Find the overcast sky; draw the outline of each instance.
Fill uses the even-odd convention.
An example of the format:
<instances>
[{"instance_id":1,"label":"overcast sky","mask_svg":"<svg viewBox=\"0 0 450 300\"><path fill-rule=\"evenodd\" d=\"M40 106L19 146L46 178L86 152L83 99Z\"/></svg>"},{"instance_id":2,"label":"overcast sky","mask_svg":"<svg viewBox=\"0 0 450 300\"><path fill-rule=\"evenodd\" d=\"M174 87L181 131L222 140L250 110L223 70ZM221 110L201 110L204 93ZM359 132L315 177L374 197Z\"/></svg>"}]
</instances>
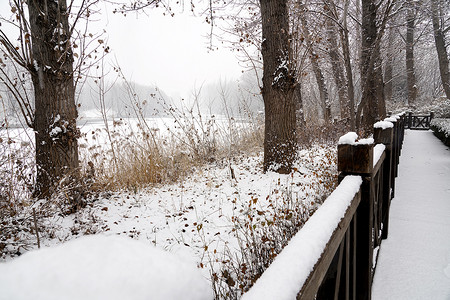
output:
<instances>
[{"instance_id":1,"label":"overcast sky","mask_svg":"<svg viewBox=\"0 0 450 300\"><path fill-rule=\"evenodd\" d=\"M210 26L204 22L202 17L194 17L188 12L178 14L174 17L163 16L161 10L150 10L147 15L141 15L130 14L125 17L119 14L108 13L108 42L127 75L137 82L145 84L155 84L170 94L176 93L185 94L195 86L199 87L204 83L211 83L220 79L229 79L238 78L241 74L241 69L236 58L230 50L223 48L213 51L208 51L209 40L206 36L210 30Z\"/></svg>"},{"instance_id":2,"label":"overcast sky","mask_svg":"<svg viewBox=\"0 0 450 300\"><path fill-rule=\"evenodd\" d=\"M224 48L211 52L207 50L208 42L206 36L210 29L209 25L204 22L204 17L193 17L188 10L183 14L177 13L175 17L163 16L161 9L156 10L152 9L138 16L132 12L125 17L120 14L113 14L111 9L102 9L102 14L93 18L101 20L93 23L94 29L105 27L107 32L105 39L112 50L110 57L111 61L117 60L126 76L131 80L141 84L156 85L171 96L187 97L192 88L226 79L230 80L237 78L241 75L241 69L233 53ZM6 0L0 0L0 16L9 16L11 12Z\"/></svg>"}]
</instances>

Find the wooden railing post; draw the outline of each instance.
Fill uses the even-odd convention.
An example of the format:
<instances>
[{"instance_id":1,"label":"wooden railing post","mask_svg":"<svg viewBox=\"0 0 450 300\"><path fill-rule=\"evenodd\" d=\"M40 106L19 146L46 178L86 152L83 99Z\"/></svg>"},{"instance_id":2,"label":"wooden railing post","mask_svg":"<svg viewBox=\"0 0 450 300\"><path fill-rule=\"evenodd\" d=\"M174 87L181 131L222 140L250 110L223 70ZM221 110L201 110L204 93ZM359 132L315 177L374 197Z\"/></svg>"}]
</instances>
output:
<instances>
[{"instance_id":1,"label":"wooden railing post","mask_svg":"<svg viewBox=\"0 0 450 300\"><path fill-rule=\"evenodd\" d=\"M356 279L356 294L354 298L364 300L371 299L372 274L373 252L374 246L372 237L373 221L373 191L371 181L371 177L373 170L373 153L374 143L370 144L338 144L338 170L343 175L361 175L363 179L363 183L361 189L361 201L356 213L357 218L356 235L356 262L354 278Z\"/></svg>"},{"instance_id":2,"label":"wooden railing post","mask_svg":"<svg viewBox=\"0 0 450 300\"><path fill-rule=\"evenodd\" d=\"M412 112L409 112L408 115L408 124L407 128L412 128L412 124L413 120Z\"/></svg>"},{"instance_id":3,"label":"wooden railing post","mask_svg":"<svg viewBox=\"0 0 450 300\"><path fill-rule=\"evenodd\" d=\"M390 176L390 180L391 198L394 198L395 194L395 179L397 176L398 169L397 167L400 154L402 141L401 140L402 132L401 134L402 121L404 125L404 118L397 119L393 117L391 117L384 120L393 123L392 137L391 154L391 158L390 169L391 167Z\"/></svg>"},{"instance_id":4,"label":"wooden railing post","mask_svg":"<svg viewBox=\"0 0 450 300\"><path fill-rule=\"evenodd\" d=\"M400 122L398 126L398 131L397 133L393 133L397 135L396 137L398 140L400 152L399 150L399 156L403 145L404 135L406 119L405 113L400 116Z\"/></svg>"},{"instance_id":5,"label":"wooden railing post","mask_svg":"<svg viewBox=\"0 0 450 300\"><path fill-rule=\"evenodd\" d=\"M381 218L383 226L382 233L382 238L386 239L388 235L389 221L389 216L390 202L393 196L393 186L392 186L395 181L393 179L393 161L392 154L394 134L394 128L392 123L384 122L379 122L374 125L374 136L375 144L385 144L385 160L383 164L383 181L382 210L382 214Z\"/></svg>"}]
</instances>

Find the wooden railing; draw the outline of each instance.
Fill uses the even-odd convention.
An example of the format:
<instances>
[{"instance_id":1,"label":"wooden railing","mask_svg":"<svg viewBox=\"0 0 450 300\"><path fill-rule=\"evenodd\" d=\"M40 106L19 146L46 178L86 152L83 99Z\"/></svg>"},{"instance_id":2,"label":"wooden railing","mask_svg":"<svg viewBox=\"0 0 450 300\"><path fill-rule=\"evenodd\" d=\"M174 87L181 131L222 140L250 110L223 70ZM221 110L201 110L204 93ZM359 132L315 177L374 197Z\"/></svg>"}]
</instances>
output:
<instances>
[{"instance_id":1,"label":"wooden railing","mask_svg":"<svg viewBox=\"0 0 450 300\"><path fill-rule=\"evenodd\" d=\"M426 130L430 129L430 125L431 121L434 117L434 113L432 112L428 115L415 115L411 112L410 111L406 117L407 120L405 125L407 129L418 130Z\"/></svg>"},{"instance_id":2,"label":"wooden railing","mask_svg":"<svg viewBox=\"0 0 450 300\"><path fill-rule=\"evenodd\" d=\"M322 230L321 224L313 221L314 214L311 218L293 239L297 246L289 244L280 254L247 294L244 294L243 299L258 299L270 289L279 291L275 299L298 299L354 299L360 300L371 299L371 287L376 266L378 249L384 239L388 238L390 203L395 191L395 179L397 175L399 158L403 141L406 118L405 114L389 118L374 125L374 140L343 142L338 145L338 153L339 189L349 175L361 177L362 181L358 191L352 195L347 207L345 213L329 236L323 251L313 265L312 271L304 258L297 260L291 256L294 251L304 251L297 237L301 235L303 230ZM310 274L298 280L285 272L292 272L292 276L305 273ZM294 284L296 292L292 295L284 291L293 289ZM323 205L330 201L338 201L333 197L334 192ZM298 257L305 257L305 253L296 252ZM280 277L291 279L287 281L279 280ZM286 268L290 264L295 265L295 268ZM315 214L321 214L322 206ZM289 259L284 253L289 250ZM276 261L285 260L284 265ZM297 268L305 268L305 270L294 270ZM318 228L311 229L312 225Z\"/></svg>"}]
</instances>

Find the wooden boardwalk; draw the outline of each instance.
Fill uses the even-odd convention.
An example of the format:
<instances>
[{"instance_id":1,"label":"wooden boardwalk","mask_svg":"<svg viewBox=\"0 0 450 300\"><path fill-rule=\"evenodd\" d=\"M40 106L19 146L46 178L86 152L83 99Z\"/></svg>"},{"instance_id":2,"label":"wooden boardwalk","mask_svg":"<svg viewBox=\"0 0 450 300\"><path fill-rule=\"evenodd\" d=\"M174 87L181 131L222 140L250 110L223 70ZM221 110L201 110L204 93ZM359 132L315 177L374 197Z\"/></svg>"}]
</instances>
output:
<instances>
[{"instance_id":1,"label":"wooden boardwalk","mask_svg":"<svg viewBox=\"0 0 450 300\"><path fill-rule=\"evenodd\" d=\"M401 299L417 299L450 300L450 149L434 136L431 131L415 131L407 130L400 160L398 176L396 180L395 198L391 201L389 232L388 238L382 242L372 288L372 299L376 300Z\"/></svg>"}]
</instances>

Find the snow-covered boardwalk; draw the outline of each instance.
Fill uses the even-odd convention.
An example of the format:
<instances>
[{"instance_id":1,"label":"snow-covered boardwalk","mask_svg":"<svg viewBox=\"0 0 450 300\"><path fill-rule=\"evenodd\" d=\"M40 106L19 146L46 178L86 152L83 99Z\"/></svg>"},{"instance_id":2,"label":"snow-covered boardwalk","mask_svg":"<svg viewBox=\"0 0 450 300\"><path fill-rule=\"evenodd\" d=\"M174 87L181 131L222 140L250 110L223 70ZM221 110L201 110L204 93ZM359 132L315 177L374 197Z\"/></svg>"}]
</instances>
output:
<instances>
[{"instance_id":1,"label":"snow-covered boardwalk","mask_svg":"<svg viewBox=\"0 0 450 300\"><path fill-rule=\"evenodd\" d=\"M417 299L450 300L450 149L433 136L432 131L414 131L406 130L396 183L395 198L391 201L389 232L388 238L382 242L374 279L372 291L372 299L376 300L401 299Z\"/></svg>"}]
</instances>

